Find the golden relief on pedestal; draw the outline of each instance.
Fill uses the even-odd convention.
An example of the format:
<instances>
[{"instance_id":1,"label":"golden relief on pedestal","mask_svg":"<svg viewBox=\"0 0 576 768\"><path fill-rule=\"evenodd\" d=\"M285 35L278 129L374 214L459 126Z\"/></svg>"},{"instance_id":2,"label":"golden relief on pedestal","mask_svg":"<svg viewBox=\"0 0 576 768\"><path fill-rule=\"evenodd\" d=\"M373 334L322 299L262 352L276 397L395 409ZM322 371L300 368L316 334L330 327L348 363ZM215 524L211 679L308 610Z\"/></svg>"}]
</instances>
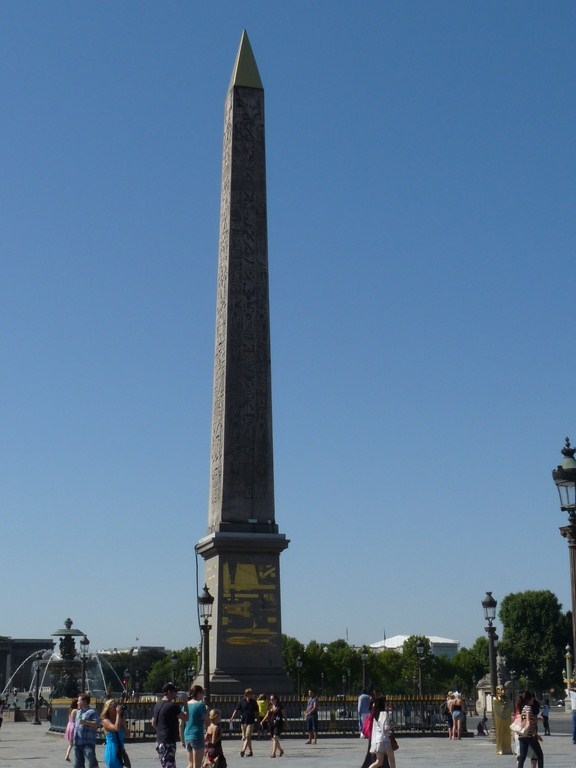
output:
<instances>
[{"instance_id":1,"label":"golden relief on pedestal","mask_svg":"<svg viewBox=\"0 0 576 768\"><path fill-rule=\"evenodd\" d=\"M222 606L221 637L227 645L275 645L277 641L278 599L278 571L276 563L243 562L235 558L223 561L222 570L222 587L221 596Z\"/></svg>"}]
</instances>

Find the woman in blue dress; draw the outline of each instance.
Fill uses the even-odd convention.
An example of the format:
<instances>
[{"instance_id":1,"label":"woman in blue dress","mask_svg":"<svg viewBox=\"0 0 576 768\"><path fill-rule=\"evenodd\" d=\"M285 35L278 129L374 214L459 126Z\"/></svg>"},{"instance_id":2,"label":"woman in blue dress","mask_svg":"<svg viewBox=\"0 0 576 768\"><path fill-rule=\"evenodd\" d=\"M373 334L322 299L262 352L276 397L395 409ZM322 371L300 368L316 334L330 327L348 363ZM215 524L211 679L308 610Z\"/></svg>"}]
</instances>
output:
<instances>
[{"instance_id":1,"label":"woman in blue dress","mask_svg":"<svg viewBox=\"0 0 576 768\"><path fill-rule=\"evenodd\" d=\"M122 751L124 747L125 738L127 734L127 726L125 714L123 709L115 699L109 699L105 703L100 716L102 726L105 732L105 741L104 760L108 768L122 768L123 764L122 759Z\"/></svg>"}]
</instances>

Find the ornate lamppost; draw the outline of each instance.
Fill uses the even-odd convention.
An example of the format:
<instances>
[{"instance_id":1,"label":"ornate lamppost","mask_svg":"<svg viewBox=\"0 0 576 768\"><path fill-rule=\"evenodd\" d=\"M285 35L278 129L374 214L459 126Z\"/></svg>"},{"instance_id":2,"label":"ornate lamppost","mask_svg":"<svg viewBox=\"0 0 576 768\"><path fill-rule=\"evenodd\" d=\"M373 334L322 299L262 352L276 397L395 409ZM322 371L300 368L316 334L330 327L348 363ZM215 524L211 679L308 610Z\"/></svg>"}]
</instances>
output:
<instances>
[{"instance_id":1,"label":"ornate lamppost","mask_svg":"<svg viewBox=\"0 0 576 768\"><path fill-rule=\"evenodd\" d=\"M126 668L123 673L124 681L124 688L125 686L124 694L127 698L129 695L130 672L129 668Z\"/></svg>"},{"instance_id":2,"label":"ornate lamppost","mask_svg":"<svg viewBox=\"0 0 576 768\"><path fill-rule=\"evenodd\" d=\"M296 659L297 677L297 687L298 699L300 702L301 696L301 672L303 664L300 654Z\"/></svg>"},{"instance_id":3,"label":"ornate lamppost","mask_svg":"<svg viewBox=\"0 0 576 768\"><path fill-rule=\"evenodd\" d=\"M559 494L561 511L568 513L568 525L560 527L560 534L568 540L570 567L572 618L572 648L576 648L576 461L574 457L576 449L570 446L570 441L568 436L565 440L565 445L561 452L564 457L561 464L551 472Z\"/></svg>"},{"instance_id":4,"label":"ornate lamppost","mask_svg":"<svg viewBox=\"0 0 576 768\"><path fill-rule=\"evenodd\" d=\"M202 594L197 599L199 611L199 616L202 623L200 628L203 636L203 666L204 684L205 700L208 705L210 697L209 644L209 634L212 627L210 623L213 609L214 598L210 593L205 583Z\"/></svg>"},{"instance_id":5,"label":"ornate lamppost","mask_svg":"<svg viewBox=\"0 0 576 768\"><path fill-rule=\"evenodd\" d=\"M82 663L81 672L81 688L82 692L88 692L86 686L86 667L88 655L88 648L90 641L85 634L79 642L81 646L81 665Z\"/></svg>"},{"instance_id":6,"label":"ornate lamppost","mask_svg":"<svg viewBox=\"0 0 576 768\"><path fill-rule=\"evenodd\" d=\"M175 673L176 667L178 660L177 654L175 652L171 655L170 659L171 667L171 680L172 684L175 684Z\"/></svg>"},{"instance_id":7,"label":"ornate lamppost","mask_svg":"<svg viewBox=\"0 0 576 768\"><path fill-rule=\"evenodd\" d=\"M361 650L360 655L361 660L362 664L362 690L365 691L366 689L366 665L368 658L368 648L364 645Z\"/></svg>"},{"instance_id":8,"label":"ornate lamppost","mask_svg":"<svg viewBox=\"0 0 576 768\"><path fill-rule=\"evenodd\" d=\"M39 651L36 653L35 660L36 667L35 672L35 716L32 724L41 725L41 722L39 718L39 707L40 685L41 661L43 658L44 651Z\"/></svg>"},{"instance_id":9,"label":"ornate lamppost","mask_svg":"<svg viewBox=\"0 0 576 768\"><path fill-rule=\"evenodd\" d=\"M192 681L194 678L195 672L195 668L193 667L189 667L186 672L187 676L188 684L189 691L191 689L192 685Z\"/></svg>"},{"instance_id":10,"label":"ornate lamppost","mask_svg":"<svg viewBox=\"0 0 576 768\"><path fill-rule=\"evenodd\" d=\"M573 687L575 682L574 677L573 658L570 650L570 646L566 644L565 655L565 668L563 671L563 680L568 693ZM569 711L571 704L568 696L565 697L565 711Z\"/></svg>"},{"instance_id":11,"label":"ornate lamppost","mask_svg":"<svg viewBox=\"0 0 576 768\"><path fill-rule=\"evenodd\" d=\"M424 645L421 640L417 640L416 648L418 663L418 690L419 696L422 696L422 668L424 653Z\"/></svg>"},{"instance_id":12,"label":"ornate lamppost","mask_svg":"<svg viewBox=\"0 0 576 768\"><path fill-rule=\"evenodd\" d=\"M496 694L497 680L495 642L497 639L496 630L493 624L496 617L496 612L497 602L493 597L491 592L487 592L486 597L482 600L482 604L484 611L485 618L489 625L485 629L488 635L489 645L489 655L490 675L491 695L493 700Z\"/></svg>"}]
</instances>

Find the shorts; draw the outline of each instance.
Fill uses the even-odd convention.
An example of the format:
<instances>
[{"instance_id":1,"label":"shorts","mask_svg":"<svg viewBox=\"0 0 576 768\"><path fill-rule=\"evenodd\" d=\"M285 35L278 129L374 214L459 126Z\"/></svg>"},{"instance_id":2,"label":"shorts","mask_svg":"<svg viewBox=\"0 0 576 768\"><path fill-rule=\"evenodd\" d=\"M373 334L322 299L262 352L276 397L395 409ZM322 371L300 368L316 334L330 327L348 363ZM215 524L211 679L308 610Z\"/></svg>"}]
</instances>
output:
<instances>
[{"instance_id":1,"label":"shorts","mask_svg":"<svg viewBox=\"0 0 576 768\"><path fill-rule=\"evenodd\" d=\"M242 723L241 726L242 739L250 738L253 734L254 728L254 724L252 723L248 724Z\"/></svg>"},{"instance_id":2,"label":"shorts","mask_svg":"<svg viewBox=\"0 0 576 768\"><path fill-rule=\"evenodd\" d=\"M162 768L175 768L176 748L176 743L157 743L156 748Z\"/></svg>"},{"instance_id":3,"label":"shorts","mask_svg":"<svg viewBox=\"0 0 576 768\"><path fill-rule=\"evenodd\" d=\"M306 719L306 724L305 729L308 731L318 731L318 718L316 714L312 714L314 715L309 715Z\"/></svg>"},{"instance_id":4,"label":"shorts","mask_svg":"<svg viewBox=\"0 0 576 768\"><path fill-rule=\"evenodd\" d=\"M203 736L186 741L186 747L189 753L193 751L193 750L197 750L205 748L205 741Z\"/></svg>"},{"instance_id":5,"label":"shorts","mask_svg":"<svg viewBox=\"0 0 576 768\"><path fill-rule=\"evenodd\" d=\"M452 718L455 720L463 720L464 716L464 714L462 710L453 710L452 714Z\"/></svg>"},{"instance_id":6,"label":"shorts","mask_svg":"<svg viewBox=\"0 0 576 768\"><path fill-rule=\"evenodd\" d=\"M392 751L391 741L388 735L385 735L383 739L377 742L373 745L371 750L375 753L388 753Z\"/></svg>"}]
</instances>

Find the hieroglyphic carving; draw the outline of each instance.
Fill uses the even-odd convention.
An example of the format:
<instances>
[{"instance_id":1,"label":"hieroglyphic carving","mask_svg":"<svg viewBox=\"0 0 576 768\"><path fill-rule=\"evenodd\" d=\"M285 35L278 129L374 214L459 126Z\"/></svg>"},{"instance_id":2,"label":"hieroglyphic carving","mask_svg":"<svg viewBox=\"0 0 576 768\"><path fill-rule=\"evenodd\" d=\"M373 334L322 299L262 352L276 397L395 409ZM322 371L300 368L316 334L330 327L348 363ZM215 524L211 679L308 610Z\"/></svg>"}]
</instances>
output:
<instances>
[{"instance_id":1,"label":"hieroglyphic carving","mask_svg":"<svg viewBox=\"0 0 576 768\"><path fill-rule=\"evenodd\" d=\"M264 95L261 89L233 87L228 94L225 111L217 299L212 431L209 530L217 530L220 523L246 523L249 519L274 522L271 386L270 358L264 121Z\"/></svg>"}]
</instances>

